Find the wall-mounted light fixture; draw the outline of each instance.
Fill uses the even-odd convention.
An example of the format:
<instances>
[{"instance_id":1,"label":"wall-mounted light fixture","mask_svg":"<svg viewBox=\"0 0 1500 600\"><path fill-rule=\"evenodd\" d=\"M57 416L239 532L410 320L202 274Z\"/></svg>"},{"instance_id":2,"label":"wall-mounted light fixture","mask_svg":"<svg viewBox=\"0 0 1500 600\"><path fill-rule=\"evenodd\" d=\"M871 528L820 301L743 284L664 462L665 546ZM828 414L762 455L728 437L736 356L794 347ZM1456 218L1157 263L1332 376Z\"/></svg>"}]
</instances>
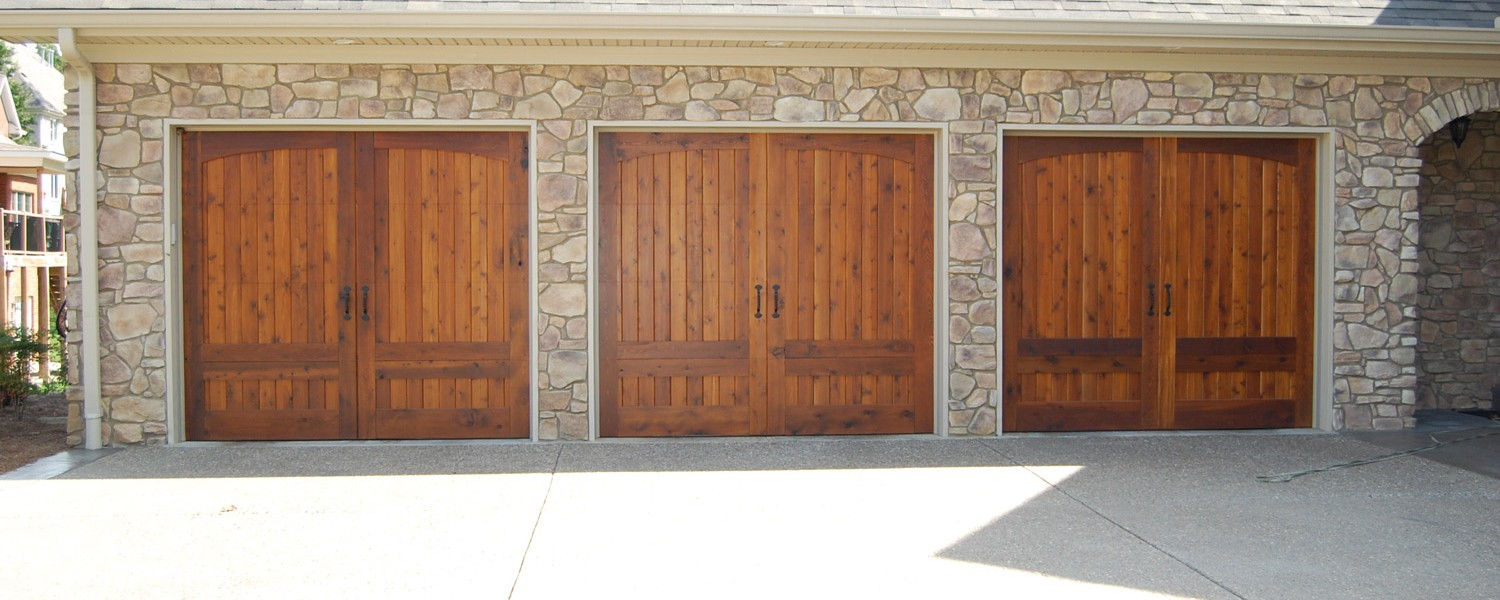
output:
<instances>
[{"instance_id":1,"label":"wall-mounted light fixture","mask_svg":"<svg viewBox=\"0 0 1500 600\"><path fill-rule=\"evenodd\" d=\"M1470 129L1472 119L1468 116L1464 116L1451 121L1448 126L1449 133L1456 147L1461 147L1466 139Z\"/></svg>"}]
</instances>

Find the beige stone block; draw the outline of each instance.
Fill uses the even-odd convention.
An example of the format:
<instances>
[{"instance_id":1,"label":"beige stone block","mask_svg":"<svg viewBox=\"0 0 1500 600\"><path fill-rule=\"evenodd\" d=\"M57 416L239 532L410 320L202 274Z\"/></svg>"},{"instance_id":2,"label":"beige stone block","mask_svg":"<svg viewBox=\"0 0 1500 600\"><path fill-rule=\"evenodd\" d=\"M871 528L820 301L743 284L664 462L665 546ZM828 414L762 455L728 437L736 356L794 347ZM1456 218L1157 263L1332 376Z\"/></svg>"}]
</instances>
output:
<instances>
[{"instance_id":1,"label":"beige stone block","mask_svg":"<svg viewBox=\"0 0 1500 600\"><path fill-rule=\"evenodd\" d=\"M361 98L375 98L378 94L378 84L375 80L369 79L346 79L338 82L338 92L340 96L346 97L351 96Z\"/></svg>"},{"instance_id":2,"label":"beige stone block","mask_svg":"<svg viewBox=\"0 0 1500 600\"><path fill-rule=\"evenodd\" d=\"M110 433L109 438L111 445L129 445L141 443L143 439L142 425L130 423L112 423L110 426Z\"/></svg>"},{"instance_id":3,"label":"beige stone block","mask_svg":"<svg viewBox=\"0 0 1500 600\"><path fill-rule=\"evenodd\" d=\"M284 114L287 118L312 118L318 116L319 112L319 103L313 100L303 99L294 101L285 111Z\"/></svg>"},{"instance_id":4,"label":"beige stone block","mask_svg":"<svg viewBox=\"0 0 1500 600\"><path fill-rule=\"evenodd\" d=\"M359 116L362 118L379 118L385 116L387 111L387 106L383 101L376 99L365 99L360 101L359 106Z\"/></svg>"},{"instance_id":5,"label":"beige stone block","mask_svg":"<svg viewBox=\"0 0 1500 600\"><path fill-rule=\"evenodd\" d=\"M131 423L156 422L165 421L165 402L161 400L127 396L110 401L110 416L113 421Z\"/></svg>"},{"instance_id":6,"label":"beige stone block","mask_svg":"<svg viewBox=\"0 0 1500 600\"><path fill-rule=\"evenodd\" d=\"M548 353L547 362L547 375L551 386L555 388L563 388L573 383L583 381L587 374L587 355L582 351L560 350Z\"/></svg>"},{"instance_id":7,"label":"beige stone block","mask_svg":"<svg viewBox=\"0 0 1500 600\"><path fill-rule=\"evenodd\" d=\"M161 117L170 115L172 110L172 102L169 94L164 93L135 99L130 105L130 110L133 115L140 116Z\"/></svg>"},{"instance_id":8,"label":"beige stone block","mask_svg":"<svg viewBox=\"0 0 1500 600\"><path fill-rule=\"evenodd\" d=\"M149 333L158 313L148 304L123 304L110 307L106 312L108 328L112 336L117 340L135 338Z\"/></svg>"},{"instance_id":9,"label":"beige stone block","mask_svg":"<svg viewBox=\"0 0 1500 600\"><path fill-rule=\"evenodd\" d=\"M988 253L989 247L982 230L972 223L963 222L950 225L949 232L949 257L955 260L974 261L982 259Z\"/></svg>"},{"instance_id":10,"label":"beige stone block","mask_svg":"<svg viewBox=\"0 0 1500 600\"><path fill-rule=\"evenodd\" d=\"M1289 100L1293 98L1294 86L1294 77L1289 75L1260 75L1256 93L1263 98Z\"/></svg>"},{"instance_id":11,"label":"beige stone block","mask_svg":"<svg viewBox=\"0 0 1500 600\"><path fill-rule=\"evenodd\" d=\"M826 117L826 108L823 102L795 96L790 96L777 99L774 103L773 115L776 120L791 122L802 122L821 121Z\"/></svg>"},{"instance_id":12,"label":"beige stone block","mask_svg":"<svg viewBox=\"0 0 1500 600\"><path fill-rule=\"evenodd\" d=\"M243 107L258 108L270 106L270 98L269 91L264 89L258 89L254 90L246 90L241 98L240 103Z\"/></svg>"},{"instance_id":13,"label":"beige stone block","mask_svg":"<svg viewBox=\"0 0 1500 600\"><path fill-rule=\"evenodd\" d=\"M549 94L538 94L524 100L517 102L513 111L515 118L524 119L552 119L562 116L561 106Z\"/></svg>"},{"instance_id":14,"label":"beige stone block","mask_svg":"<svg viewBox=\"0 0 1500 600\"><path fill-rule=\"evenodd\" d=\"M1209 75L1202 73L1179 73L1173 77L1174 91L1175 95L1180 97L1207 98L1213 96L1214 84Z\"/></svg>"},{"instance_id":15,"label":"beige stone block","mask_svg":"<svg viewBox=\"0 0 1500 600\"><path fill-rule=\"evenodd\" d=\"M315 76L315 70L312 65L304 64L282 64L276 66L277 72L277 80L286 83L310 80Z\"/></svg>"},{"instance_id":16,"label":"beige stone block","mask_svg":"<svg viewBox=\"0 0 1500 600\"><path fill-rule=\"evenodd\" d=\"M565 440L585 440L588 436L588 418L586 414L572 413L558 413L557 418L559 425L559 438Z\"/></svg>"},{"instance_id":17,"label":"beige stone block","mask_svg":"<svg viewBox=\"0 0 1500 600\"><path fill-rule=\"evenodd\" d=\"M490 67L483 65L458 65L450 68L448 74L451 90L480 90L493 89L495 77Z\"/></svg>"},{"instance_id":18,"label":"beige stone block","mask_svg":"<svg viewBox=\"0 0 1500 600\"><path fill-rule=\"evenodd\" d=\"M132 374L129 366L122 360L115 356L105 356L100 362L101 381L106 384L118 384L128 382L131 378Z\"/></svg>"},{"instance_id":19,"label":"beige stone block","mask_svg":"<svg viewBox=\"0 0 1500 600\"><path fill-rule=\"evenodd\" d=\"M1122 122L1138 113L1145 106L1151 97L1145 82L1138 79L1127 79L1111 81L1110 90L1111 109L1116 122Z\"/></svg>"},{"instance_id":20,"label":"beige stone block","mask_svg":"<svg viewBox=\"0 0 1500 600\"><path fill-rule=\"evenodd\" d=\"M152 72L149 65L139 64L119 64L115 66L115 79L122 83L133 84L143 84L152 83Z\"/></svg>"},{"instance_id":21,"label":"beige stone block","mask_svg":"<svg viewBox=\"0 0 1500 600\"><path fill-rule=\"evenodd\" d=\"M273 65L253 64L224 64L221 70L223 84L246 88L260 88L267 87L276 82L276 69Z\"/></svg>"},{"instance_id":22,"label":"beige stone block","mask_svg":"<svg viewBox=\"0 0 1500 600\"><path fill-rule=\"evenodd\" d=\"M550 89L552 97L557 101L560 106L565 107L571 106L575 103L583 96L583 92L568 81L559 80Z\"/></svg>"},{"instance_id":23,"label":"beige stone block","mask_svg":"<svg viewBox=\"0 0 1500 600\"><path fill-rule=\"evenodd\" d=\"M682 103L690 100L690 91L686 76L680 73L671 78L663 85L657 88L655 94L658 101L666 103Z\"/></svg>"},{"instance_id":24,"label":"beige stone block","mask_svg":"<svg viewBox=\"0 0 1500 600\"><path fill-rule=\"evenodd\" d=\"M351 76L351 69L349 65L343 64L319 64L315 66L315 76L322 79L341 79Z\"/></svg>"},{"instance_id":25,"label":"beige stone block","mask_svg":"<svg viewBox=\"0 0 1500 600\"><path fill-rule=\"evenodd\" d=\"M548 286L539 294L538 305L543 312L554 315L567 316L579 316L585 314L587 304L584 284L578 283L557 283Z\"/></svg>"},{"instance_id":26,"label":"beige stone block","mask_svg":"<svg viewBox=\"0 0 1500 600\"><path fill-rule=\"evenodd\" d=\"M588 247L585 237L571 237L551 249L552 257L552 261L563 263L581 263L585 261Z\"/></svg>"},{"instance_id":27,"label":"beige stone block","mask_svg":"<svg viewBox=\"0 0 1500 600\"><path fill-rule=\"evenodd\" d=\"M955 362L958 366L965 369L986 370L994 369L997 365L996 350L995 346L991 344L975 345L962 344L956 346Z\"/></svg>"},{"instance_id":28,"label":"beige stone block","mask_svg":"<svg viewBox=\"0 0 1500 600\"><path fill-rule=\"evenodd\" d=\"M644 106L640 98L631 96L607 98L601 111L601 118L608 120L636 120L644 118Z\"/></svg>"},{"instance_id":29,"label":"beige stone block","mask_svg":"<svg viewBox=\"0 0 1500 600\"><path fill-rule=\"evenodd\" d=\"M544 391L539 394L541 409L553 411L563 411L567 410L572 399L572 392L565 390L551 390Z\"/></svg>"},{"instance_id":30,"label":"beige stone block","mask_svg":"<svg viewBox=\"0 0 1500 600\"><path fill-rule=\"evenodd\" d=\"M1021 90L1023 94L1054 93L1072 84L1071 78L1066 72L1050 70L1029 70L1024 73L1021 80Z\"/></svg>"},{"instance_id":31,"label":"beige stone block","mask_svg":"<svg viewBox=\"0 0 1500 600\"><path fill-rule=\"evenodd\" d=\"M113 84L106 84L97 84L96 91L96 99L99 104L112 104L126 102L130 101L134 96L134 89L131 85Z\"/></svg>"},{"instance_id":32,"label":"beige stone block","mask_svg":"<svg viewBox=\"0 0 1500 600\"><path fill-rule=\"evenodd\" d=\"M961 116L962 106L962 99L958 90L951 88L939 88L935 89L929 89L922 93L913 106L918 116L926 120L939 121L945 121L957 119Z\"/></svg>"},{"instance_id":33,"label":"beige stone block","mask_svg":"<svg viewBox=\"0 0 1500 600\"><path fill-rule=\"evenodd\" d=\"M314 82L304 82L294 83L290 86L296 97L320 100L333 100L338 98L339 94L339 84L332 81L318 81Z\"/></svg>"}]
</instances>

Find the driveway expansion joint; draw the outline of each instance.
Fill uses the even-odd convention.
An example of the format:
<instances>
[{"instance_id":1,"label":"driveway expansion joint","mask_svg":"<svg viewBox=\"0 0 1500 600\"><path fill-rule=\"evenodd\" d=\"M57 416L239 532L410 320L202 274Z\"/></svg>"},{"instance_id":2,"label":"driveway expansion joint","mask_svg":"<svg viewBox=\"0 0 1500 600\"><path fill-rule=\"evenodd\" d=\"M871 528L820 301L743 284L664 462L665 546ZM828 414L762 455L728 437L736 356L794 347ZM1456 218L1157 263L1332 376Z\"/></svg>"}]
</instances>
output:
<instances>
[{"instance_id":1,"label":"driveway expansion joint","mask_svg":"<svg viewBox=\"0 0 1500 600\"><path fill-rule=\"evenodd\" d=\"M507 600L513 597L520 578L525 568L526 558L530 553L543 514L560 464L561 454L566 446L558 443L554 457L554 461L549 473L548 482L538 509L525 547L522 552L513 580L507 595Z\"/></svg>"},{"instance_id":2,"label":"driveway expansion joint","mask_svg":"<svg viewBox=\"0 0 1500 600\"><path fill-rule=\"evenodd\" d=\"M1070 493L1058 485L1051 482L1028 466L1022 463L986 441L982 445L1009 462L1025 470L1033 476L1040 480L1050 488L1080 505L1117 528L1185 567L1226 592L1242 600L1248 600L1245 596L1180 557L1168 551L1108 516L1088 503Z\"/></svg>"}]
</instances>

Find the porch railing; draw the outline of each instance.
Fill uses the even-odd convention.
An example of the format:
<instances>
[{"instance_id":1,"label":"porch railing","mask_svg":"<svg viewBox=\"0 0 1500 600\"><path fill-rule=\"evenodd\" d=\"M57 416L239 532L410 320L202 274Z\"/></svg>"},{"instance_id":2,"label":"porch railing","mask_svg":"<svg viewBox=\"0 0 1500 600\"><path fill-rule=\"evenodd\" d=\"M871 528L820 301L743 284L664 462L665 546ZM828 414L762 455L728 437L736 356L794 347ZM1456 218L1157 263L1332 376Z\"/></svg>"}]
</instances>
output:
<instances>
[{"instance_id":1,"label":"porch railing","mask_svg":"<svg viewBox=\"0 0 1500 600\"><path fill-rule=\"evenodd\" d=\"M5 249L7 253L22 253L35 254L63 252L63 229L60 217L44 215L22 211L3 210L4 219L3 226Z\"/></svg>"}]
</instances>

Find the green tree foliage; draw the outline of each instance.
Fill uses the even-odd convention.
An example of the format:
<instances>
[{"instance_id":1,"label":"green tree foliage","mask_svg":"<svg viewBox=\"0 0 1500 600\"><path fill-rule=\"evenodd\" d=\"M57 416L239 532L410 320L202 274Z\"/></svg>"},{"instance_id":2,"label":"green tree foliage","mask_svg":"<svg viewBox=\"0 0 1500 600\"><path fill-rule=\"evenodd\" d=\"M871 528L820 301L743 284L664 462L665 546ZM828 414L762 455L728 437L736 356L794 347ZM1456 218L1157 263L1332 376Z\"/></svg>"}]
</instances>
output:
<instances>
[{"instance_id":1,"label":"green tree foliage","mask_svg":"<svg viewBox=\"0 0 1500 600\"><path fill-rule=\"evenodd\" d=\"M26 145L36 145L37 141L35 137L37 115L31 106L33 97L30 88L24 84L16 74L18 67L13 56L13 47L7 44L0 44L0 71L7 77L22 130L25 134L13 139L18 143Z\"/></svg>"},{"instance_id":2,"label":"green tree foliage","mask_svg":"<svg viewBox=\"0 0 1500 600\"><path fill-rule=\"evenodd\" d=\"M48 354L47 334L33 334L22 329L7 326L0 329L0 405L6 406L22 404L28 397L38 392L39 388L32 375L33 365Z\"/></svg>"}]
</instances>

